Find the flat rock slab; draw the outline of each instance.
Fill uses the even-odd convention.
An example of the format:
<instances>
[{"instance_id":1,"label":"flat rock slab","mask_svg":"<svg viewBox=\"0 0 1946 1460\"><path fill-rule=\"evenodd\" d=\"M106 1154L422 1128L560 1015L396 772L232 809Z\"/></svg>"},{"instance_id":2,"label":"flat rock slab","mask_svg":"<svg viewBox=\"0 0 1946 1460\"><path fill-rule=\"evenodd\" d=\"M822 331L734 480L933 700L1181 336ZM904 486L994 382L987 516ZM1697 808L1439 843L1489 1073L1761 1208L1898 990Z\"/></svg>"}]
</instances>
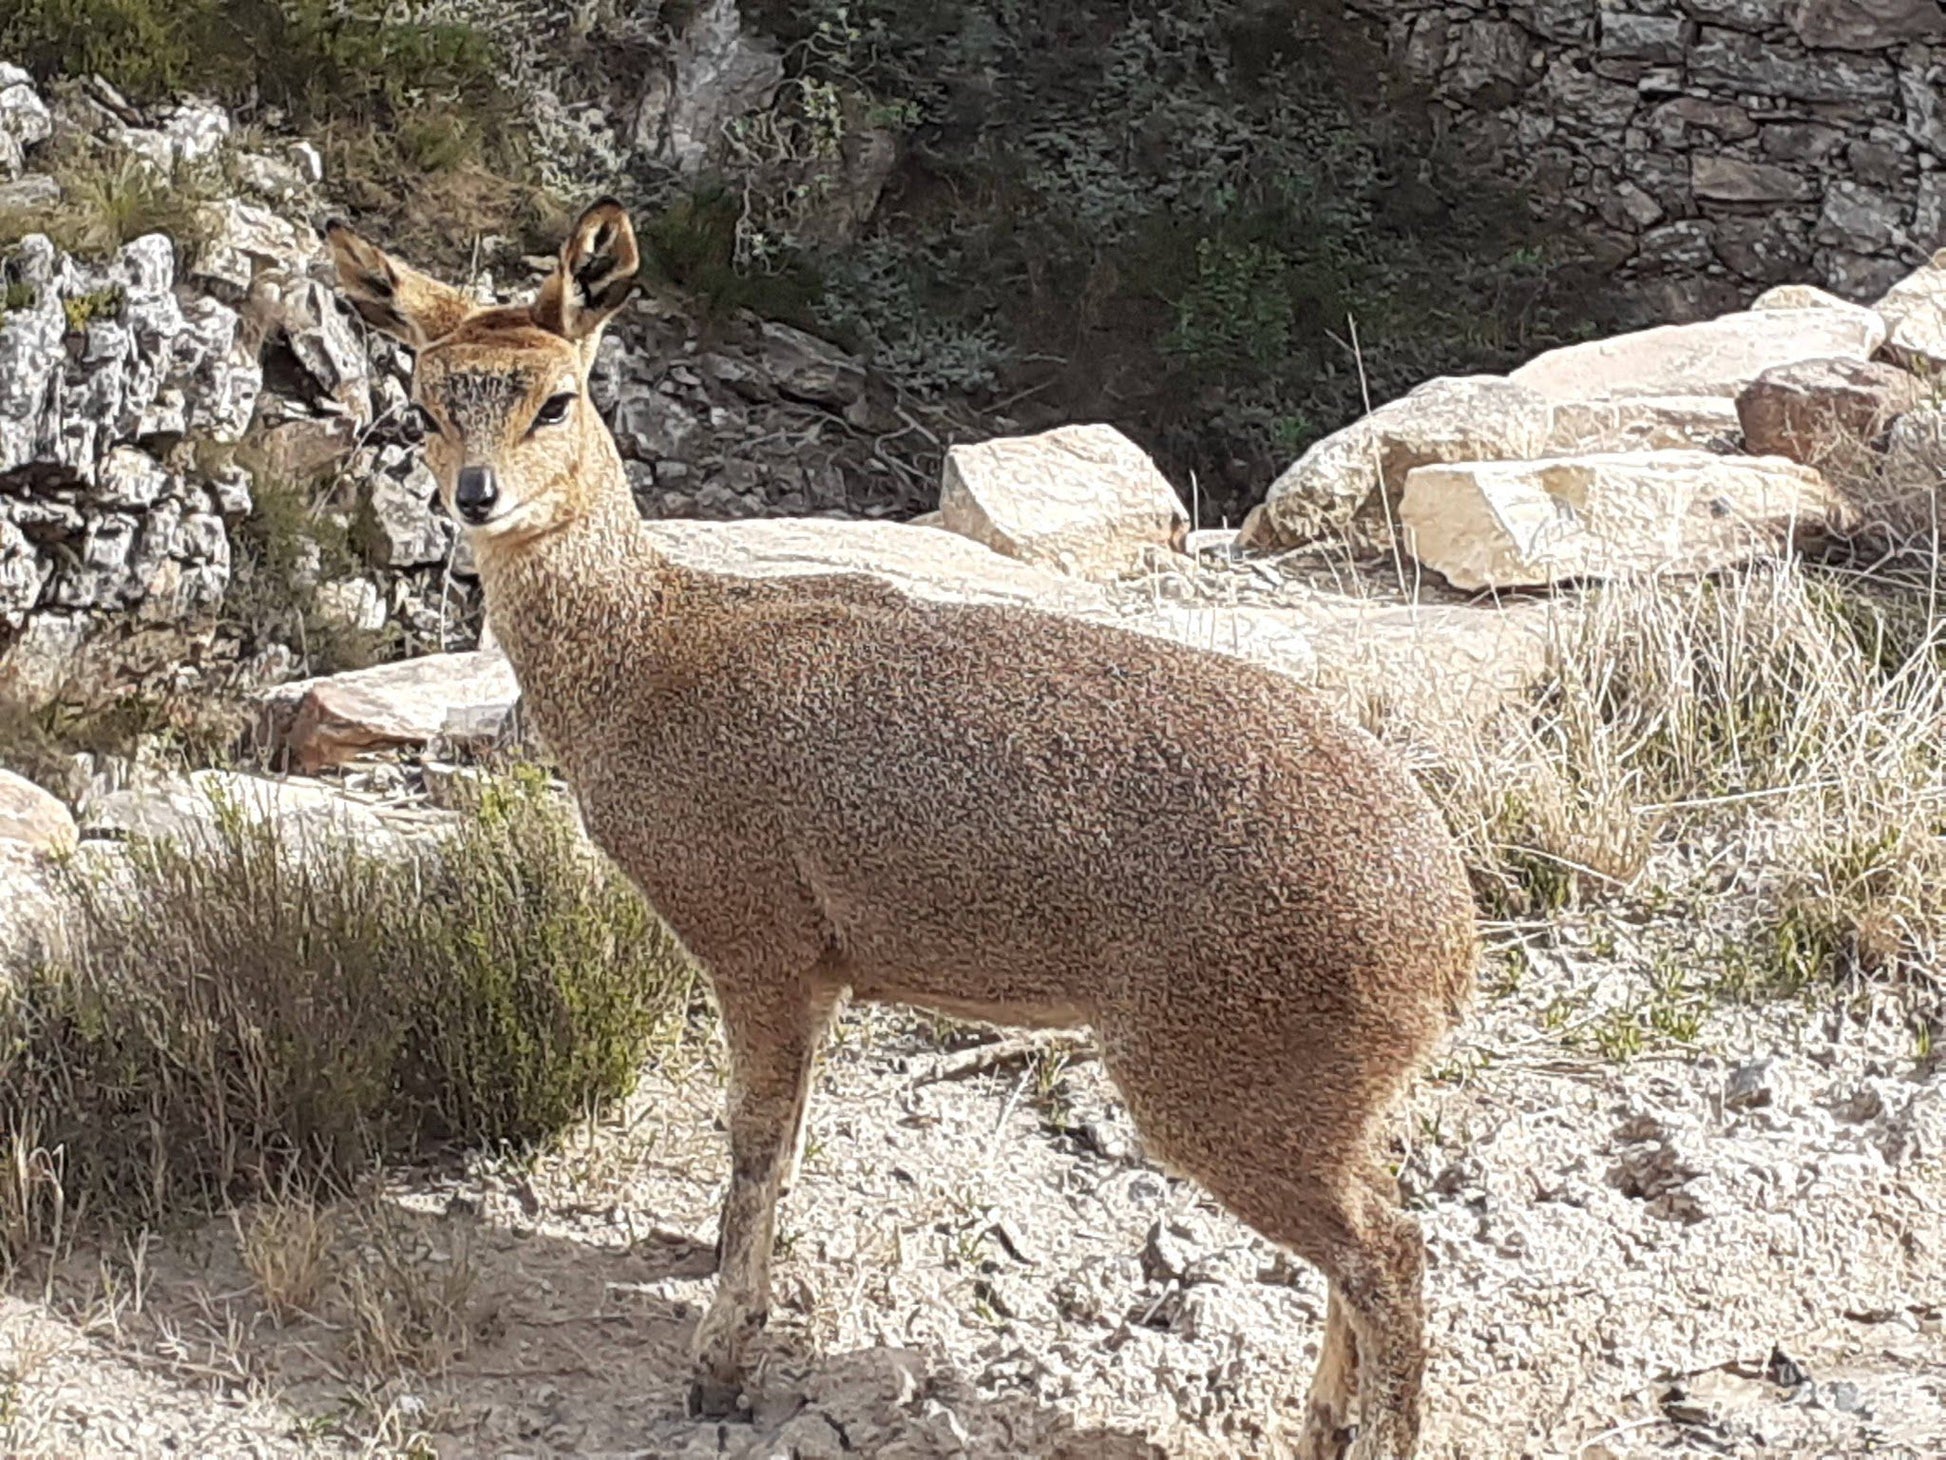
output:
<instances>
[{"instance_id":1,"label":"flat rock slab","mask_svg":"<svg viewBox=\"0 0 1946 1460\"><path fill-rule=\"evenodd\" d=\"M518 687L511 664L498 650L430 655L279 686L260 700L259 736L268 750L287 752L295 768L309 775L372 751L417 748L450 732L470 738L492 735L518 700Z\"/></svg>"},{"instance_id":2,"label":"flat rock slab","mask_svg":"<svg viewBox=\"0 0 1946 1460\"><path fill-rule=\"evenodd\" d=\"M1304 621L1285 610L1247 605L1164 603L1105 620L1132 631L1181 643L1204 651L1249 660L1308 683L1315 680L1319 664Z\"/></svg>"},{"instance_id":3,"label":"flat rock slab","mask_svg":"<svg viewBox=\"0 0 1946 1460\"><path fill-rule=\"evenodd\" d=\"M1727 457L1689 450L1424 467L1409 475L1401 515L1406 546L1416 559L1460 589L1539 587L1564 582L1664 573L1708 573L1778 549L1798 536L1837 524L1843 514L1818 472L1780 457Z\"/></svg>"},{"instance_id":4,"label":"flat rock slab","mask_svg":"<svg viewBox=\"0 0 1946 1460\"><path fill-rule=\"evenodd\" d=\"M881 579L915 597L934 601L1034 605L1057 611L1083 611L1104 605L1103 592L1094 585L1010 558L964 536L935 527L896 523L807 518L779 518L732 522L658 521L645 524L657 547L678 565L701 571L753 578L780 578L822 574L862 573Z\"/></svg>"},{"instance_id":5,"label":"flat rock slab","mask_svg":"<svg viewBox=\"0 0 1946 1460\"><path fill-rule=\"evenodd\" d=\"M1525 458L1545 453L1553 421L1551 403L1539 393L1497 376L1436 377L1315 443L1271 484L1264 503L1247 518L1238 541L1253 550L1293 547L1336 532L1383 542L1387 502L1395 503L1410 469L1439 462Z\"/></svg>"},{"instance_id":6,"label":"flat rock slab","mask_svg":"<svg viewBox=\"0 0 1946 1460\"><path fill-rule=\"evenodd\" d=\"M331 837L351 837L371 847L450 830L456 819L448 812L377 804L320 782L282 779L221 770L202 770L182 779L111 793L91 807L83 825L88 836L212 845L221 835L226 817L239 816L249 825L273 825L292 848Z\"/></svg>"},{"instance_id":7,"label":"flat rock slab","mask_svg":"<svg viewBox=\"0 0 1946 1460\"><path fill-rule=\"evenodd\" d=\"M1034 436L1001 438L949 448L943 471L940 503L941 525L1005 555L1046 568L1090 578L1109 578L1139 571L1156 551L1176 548L1189 526L1186 508L1144 450L1110 425L1063 426Z\"/></svg>"},{"instance_id":8,"label":"flat rock slab","mask_svg":"<svg viewBox=\"0 0 1946 1460\"><path fill-rule=\"evenodd\" d=\"M1307 621L1309 641L1318 664L1314 683L1356 718L1396 716L1436 737L1476 725L1524 697L1550 674L1551 652L1564 625L1578 621L1579 605L1570 597L1479 605L1382 603L1348 598L1322 597L1296 611Z\"/></svg>"},{"instance_id":9,"label":"flat rock slab","mask_svg":"<svg viewBox=\"0 0 1946 1460\"><path fill-rule=\"evenodd\" d=\"M1662 326L1548 351L1511 373L1509 379L1556 401L1595 401L1644 396L1734 396L1765 370L1801 360L1826 357L1869 358L1886 339L1886 323L1876 312L1859 306L1838 304L1752 310L1690 324Z\"/></svg>"},{"instance_id":10,"label":"flat rock slab","mask_svg":"<svg viewBox=\"0 0 1946 1460\"><path fill-rule=\"evenodd\" d=\"M78 838L76 824L66 805L58 798L40 786L10 771L0 769L0 842L18 843L38 851L57 853L72 849Z\"/></svg>"}]
</instances>

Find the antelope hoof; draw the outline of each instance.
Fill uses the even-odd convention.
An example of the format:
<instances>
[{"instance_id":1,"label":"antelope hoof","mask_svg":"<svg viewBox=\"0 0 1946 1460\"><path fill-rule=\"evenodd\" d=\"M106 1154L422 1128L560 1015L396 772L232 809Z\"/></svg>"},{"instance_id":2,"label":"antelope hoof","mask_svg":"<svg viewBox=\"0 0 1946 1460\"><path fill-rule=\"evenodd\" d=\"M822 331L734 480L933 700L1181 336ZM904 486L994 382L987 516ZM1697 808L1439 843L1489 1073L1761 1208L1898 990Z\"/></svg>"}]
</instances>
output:
<instances>
[{"instance_id":1,"label":"antelope hoof","mask_svg":"<svg viewBox=\"0 0 1946 1460\"><path fill-rule=\"evenodd\" d=\"M1346 1460L1356 1432L1355 1427L1338 1424L1328 1412L1314 1408L1309 1415L1296 1447L1295 1460Z\"/></svg>"}]
</instances>

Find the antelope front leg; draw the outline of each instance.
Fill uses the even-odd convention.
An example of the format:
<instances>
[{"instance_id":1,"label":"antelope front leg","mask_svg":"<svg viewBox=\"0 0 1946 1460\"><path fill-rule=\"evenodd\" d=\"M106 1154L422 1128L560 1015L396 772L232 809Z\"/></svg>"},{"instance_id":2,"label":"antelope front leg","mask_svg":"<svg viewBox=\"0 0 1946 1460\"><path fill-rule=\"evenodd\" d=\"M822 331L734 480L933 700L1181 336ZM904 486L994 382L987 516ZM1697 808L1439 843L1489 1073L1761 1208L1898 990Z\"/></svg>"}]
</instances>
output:
<instances>
[{"instance_id":1,"label":"antelope front leg","mask_svg":"<svg viewBox=\"0 0 1946 1460\"><path fill-rule=\"evenodd\" d=\"M690 1409L697 1414L721 1416L737 1408L748 1344L767 1316L777 1200L785 1166L802 1120L818 1035L830 1002L811 998L794 1005L745 1006L718 993L731 1060L727 1110L733 1171L719 1226L718 1290L692 1341L697 1373L690 1392Z\"/></svg>"}]
</instances>

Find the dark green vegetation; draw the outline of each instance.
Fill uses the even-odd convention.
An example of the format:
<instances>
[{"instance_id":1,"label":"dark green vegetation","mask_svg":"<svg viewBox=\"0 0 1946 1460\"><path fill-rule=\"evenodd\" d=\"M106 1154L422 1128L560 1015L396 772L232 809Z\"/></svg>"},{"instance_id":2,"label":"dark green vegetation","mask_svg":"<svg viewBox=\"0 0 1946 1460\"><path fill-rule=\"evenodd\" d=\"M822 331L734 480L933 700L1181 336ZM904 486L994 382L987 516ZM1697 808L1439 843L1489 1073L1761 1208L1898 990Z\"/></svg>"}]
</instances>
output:
<instances>
[{"instance_id":1,"label":"dark green vegetation","mask_svg":"<svg viewBox=\"0 0 1946 1460\"><path fill-rule=\"evenodd\" d=\"M410 857L381 857L349 840L300 843L228 809L209 845L139 847L126 882L108 884L74 873L84 915L75 951L22 973L10 996L0 995L0 1153L0 1257L46 1235L51 1223L85 1217L154 1224L285 1189L344 1188L381 1161L421 1154L437 1143L527 1142L583 1116L592 1104L627 1092L656 1043L674 1038L691 1003L691 971L678 946L629 885L579 839L568 811L531 770L489 783L450 840Z\"/></svg>"},{"instance_id":2,"label":"dark green vegetation","mask_svg":"<svg viewBox=\"0 0 1946 1460\"><path fill-rule=\"evenodd\" d=\"M819 0L811 5L764 0L745 9L789 47L783 152L839 156L874 129L897 135L903 156L860 243L820 247L817 226L845 185L834 170L789 172L754 211L758 246L743 249L747 270L812 262L823 280L816 314L915 392L966 393L1031 428L1068 419L1110 419L1150 448L1180 486L1197 471L1205 499L1232 519L1308 441L1434 374L1498 368L1560 337L1565 245L1528 221L1528 211L1430 139L1403 129L1380 51L1334 6L1243 0L1183 0L1135 9L1101 0Z\"/></svg>"},{"instance_id":3,"label":"dark green vegetation","mask_svg":"<svg viewBox=\"0 0 1946 1460\"><path fill-rule=\"evenodd\" d=\"M239 108L243 121L292 122L321 140L334 201L403 253L448 271L477 255L504 272L519 254L553 252L568 191L618 190L637 210L653 272L720 312L743 308L836 335L919 400L950 407L968 430L1031 430L1072 418L1111 420L1152 450L1180 487L1196 474L1209 517L1236 517L1310 440L1433 374L1498 368L1559 338L1574 304L1573 245L1534 224L1527 209L1414 124L1368 28L1318 0L1180 0L1139 8L1090 0L746 0L745 21L782 51L787 78L769 108L731 124L703 177L623 154L637 99L692 7L591 7L544 39L511 22L419 21L412 6L346 0L22 0L0 24L0 47L44 75L100 72L141 100L200 90ZM609 139L585 151L532 109L527 74L605 118Z\"/></svg>"}]
</instances>

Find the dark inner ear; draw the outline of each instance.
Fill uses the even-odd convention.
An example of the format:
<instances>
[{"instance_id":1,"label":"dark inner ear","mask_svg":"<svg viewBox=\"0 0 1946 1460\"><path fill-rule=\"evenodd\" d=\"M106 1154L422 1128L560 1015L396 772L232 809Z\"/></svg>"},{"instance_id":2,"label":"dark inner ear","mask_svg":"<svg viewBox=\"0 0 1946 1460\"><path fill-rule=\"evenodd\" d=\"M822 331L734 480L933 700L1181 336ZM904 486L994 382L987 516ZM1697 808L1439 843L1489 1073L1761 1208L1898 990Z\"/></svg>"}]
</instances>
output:
<instances>
[{"instance_id":1,"label":"dark inner ear","mask_svg":"<svg viewBox=\"0 0 1946 1460\"><path fill-rule=\"evenodd\" d=\"M635 282L633 277L611 278L618 267L618 259L606 246L612 240L613 227L604 224L594 239L595 250L573 273L573 280L582 308L597 311L611 311L625 302Z\"/></svg>"},{"instance_id":2,"label":"dark inner ear","mask_svg":"<svg viewBox=\"0 0 1946 1460\"><path fill-rule=\"evenodd\" d=\"M344 295L347 301L365 322L377 329L389 332L405 332L408 327L406 321L391 307L383 301ZM386 286L385 292L389 295L390 287Z\"/></svg>"},{"instance_id":3,"label":"dark inner ear","mask_svg":"<svg viewBox=\"0 0 1946 1460\"><path fill-rule=\"evenodd\" d=\"M394 333L409 332L408 324L392 304L396 294L395 282L388 269L373 269L363 263L341 259L339 265L342 286L340 294L366 322L376 328Z\"/></svg>"}]
</instances>

